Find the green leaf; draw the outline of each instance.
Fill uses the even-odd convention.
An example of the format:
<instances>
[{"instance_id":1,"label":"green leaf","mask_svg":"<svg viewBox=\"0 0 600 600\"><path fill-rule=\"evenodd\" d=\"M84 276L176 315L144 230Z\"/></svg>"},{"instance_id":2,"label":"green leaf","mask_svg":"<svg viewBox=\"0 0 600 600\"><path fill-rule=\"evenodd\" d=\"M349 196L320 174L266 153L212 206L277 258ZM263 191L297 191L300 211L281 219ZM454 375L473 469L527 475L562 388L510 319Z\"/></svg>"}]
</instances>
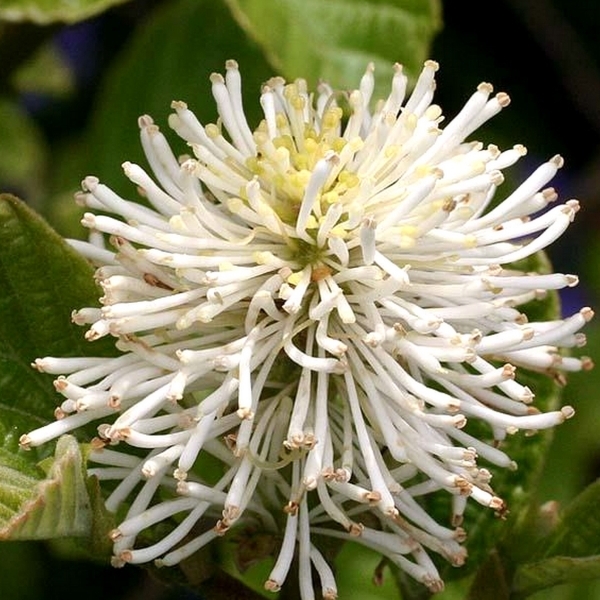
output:
<instances>
[{"instance_id":1,"label":"green leaf","mask_svg":"<svg viewBox=\"0 0 600 600\"><path fill-rule=\"evenodd\" d=\"M245 30L260 43L273 66L287 78L305 77L313 87L320 78L340 89L356 89L369 61L375 63L380 76L377 81L376 98L387 95L392 63L401 62L411 76L416 76L428 54L433 37L441 27L441 8L438 0L309 0L226 0L236 18Z\"/></svg>"},{"instance_id":2,"label":"green leaf","mask_svg":"<svg viewBox=\"0 0 600 600\"><path fill-rule=\"evenodd\" d=\"M75 90L75 77L68 65L65 58L59 51L54 42L50 41L42 45L14 74L12 78L12 83L17 91L21 93L31 93L44 94L59 98L65 98Z\"/></svg>"},{"instance_id":3,"label":"green leaf","mask_svg":"<svg viewBox=\"0 0 600 600\"><path fill-rule=\"evenodd\" d=\"M18 191L34 202L38 202L44 184L47 154L47 148L42 135L34 123L18 105L7 98L0 97L0 137L4 149L0 154L0 191Z\"/></svg>"},{"instance_id":4,"label":"green leaf","mask_svg":"<svg viewBox=\"0 0 600 600\"><path fill-rule=\"evenodd\" d=\"M2 596L4 600L39 600L44 597L49 585L44 575L52 568L42 558L39 545L34 543L22 542L13 543L5 543L0 545L0 580L2 584Z\"/></svg>"},{"instance_id":5,"label":"green leaf","mask_svg":"<svg viewBox=\"0 0 600 600\"><path fill-rule=\"evenodd\" d=\"M74 309L96 305L99 293L93 281L91 266L65 243L41 218L22 202L10 195L0 195L0 321L0 387L3 391L0 406L4 411L16 410L31 424L36 426L53 419L53 412L59 398L52 387L50 377L37 373L30 365L35 358L49 355L64 356L108 355L114 353L112 341L108 339L90 344L84 340L83 331L70 322L70 314Z\"/></svg>"},{"instance_id":6,"label":"green leaf","mask_svg":"<svg viewBox=\"0 0 600 600\"><path fill-rule=\"evenodd\" d=\"M600 578L600 555L584 557L558 556L522 566L517 572L514 583L512 599L523 598L537 592L559 584L580 582L591 579Z\"/></svg>"},{"instance_id":7,"label":"green leaf","mask_svg":"<svg viewBox=\"0 0 600 600\"><path fill-rule=\"evenodd\" d=\"M600 480L597 480L582 492L566 509L548 535L540 537L531 560L517 568L513 588L518 596L525 596L539 590L559 584L584 579L600 577L600 515L597 509L600 502Z\"/></svg>"},{"instance_id":8,"label":"green leaf","mask_svg":"<svg viewBox=\"0 0 600 600\"><path fill-rule=\"evenodd\" d=\"M78 555L84 551L97 559L100 555L108 555L110 544L107 533L113 526L112 516L105 510L97 480L86 476L84 456L74 436L65 435L58 440L54 456L34 464L37 454L16 449L16 437L9 434L0 448L0 540L16 541L80 537L86 540L84 545L78 544ZM7 421L7 412L0 409L0 431Z\"/></svg>"},{"instance_id":9,"label":"green leaf","mask_svg":"<svg viewBox=\"0 0 600 600\"><path fill-rule=\"evenodd\" d=\"M543 540L544 557L562 555L581 557L600 554L600 514L597 509L600 504L600 479L589 486L567 507L558 524L554 529L549 537Z\"/></svg>"},{"instance_id":10,"label":"green leaf","mask_svg":"<svg viewBox=\"0 0 600 600\"><path fill-rule=\"evenodd\" d=\"M226 7L220 2L205 0L177 0L163 5L141 26L105 81L98 109L94 116L89 142L103 151L86 153L90 159L87 165L89 172L97 174L116 191L124 195L136 196L135 187L125 179L120 166L126 160L146 165L141 148L137 120L140 115L149 114L171 140L176 139L173 149L176 155L190 151L187 145L174 135L167 126L167 117L172 111L170 106L173 99L186 101L202 122L215 122L218 117L211 91L210 73L215 71L224 72L226 59L237 58L242 72L248 119L257 124L260 113L259 96L261 84L274 74L258 48L235 23ZM77 173L77 181L81 180L81 173Z\"/></svg>"},{"instance_id":11,"label":"green leaf","mask_svg":"<svg viewBox=\"0 0 600 600\"><path fill-rule=\"evenodd\" d=\"M73 23L93 16L102 12L115 5L123 3L128 0L0 0L0 19L11 21L30 21L40 24L46 24L54 22L60 22Z\"/></svg>"},{"instance_id":12,"label":"green leaf","mask_svg":"<svg viewBox=\"0 0 600 600\"><path fill-rule=\"evenodd\" d=\"M92 513L91 504L86 486L84 464L78 444L73 436L63 436L57 444L55 456L51 463L47 477L37 479L25 471L22 456L18 454L7 455L3 454L0 459L0 502L5 509L9 508L0 520L0 540L25 540L88 535L91 529ZM15 511L13 504L20 501L20 504Z\"/></svg>"},{"instance_id":13,"label":"green leaf","mask_svg":"<svg viewBox=\"0 0 600 600\"><path fill-rule=\"evenodd\" d=\"M398 589L395 581L388 569L381 564L381 555L359 544L351 543L345 543L334 561L339 573L338 582L338 592L340 598L359 598L363 600L380 600L398 598ZM381 577L377 576L381 570Z\"/></svg>"},{"instance_id":14,"label":"green leaf","mask_svg":"<svg viewBox=\"0 0 600 600\"><path fill-rule=\"evenodd\" d=\"M0 194L0 375L0 387L3 392L0 402L0 539L16 540L89 535L95 528L103 530L94 539L104 540L106 525L97 482L85 478L83 460L75 439L67 435L58 441L54 459L45 458L52 449L51 445L28 452L18 449L18 440L22 434L51 420L58 397L51 384L51 378L34 371L29 365L35 357L49 355L105 355L113 352L112 342L108 340L97 345L85 342L81 330L70 323L71 309L97 303L98 292L93 281L91 265L76 253L35 213L16 197Z\"/></svg>"}]
</instances>

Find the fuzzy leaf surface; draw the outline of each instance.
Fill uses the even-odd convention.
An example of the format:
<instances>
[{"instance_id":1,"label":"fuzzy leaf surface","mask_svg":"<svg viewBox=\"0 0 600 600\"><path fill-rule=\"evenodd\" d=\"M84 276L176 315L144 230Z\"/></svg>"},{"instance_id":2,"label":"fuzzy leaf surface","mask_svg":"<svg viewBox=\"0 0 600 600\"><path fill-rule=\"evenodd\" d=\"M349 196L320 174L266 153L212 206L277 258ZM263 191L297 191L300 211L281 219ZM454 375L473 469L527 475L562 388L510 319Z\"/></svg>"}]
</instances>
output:
<instances>
[{"instance_id":1,"label":"fuzzy leaf surface","mask_svg":"<svg viewBox=\"0 0 600 600\"><path fill-rule=\"evenodd\" d=\"M91 17L102 12L115 5L123 3L128 0L0 0L0 19L11 21L30 21L43 25L56 22L74 23Z\"/></svg>"},{"instance_id":2,"label":"fuzzy leaf surface","mask_svg":"<svg viewBox=\"0 0 600 600\"><path fill-rule=\"evenodd\" d=\"M107 339L91 344L85 341L82 329L72 324L70 317L72 311L81 307L98 305L99 290L95 286L92 267L79 255L31 209L24 203L11 195L0 195L0 329L0 388L3 392L0 402L0 409L17 411L31 427L53 420L53 410L60 400L51 383L52 377L38 373L31 366L32 361L43 356L102 356L112 353L112 341Z\"/></svg>"},{"instance_id":3,"label":"fuzzy leaf surface","mask_svg":"<svg viewBox=\"0 0 600 600\"><path fill-rule=\"evenodd\" d=\"M287 78L305 77L313 88L321 78L337 89L356 89L368 63L373 62L379 74L376 91L376 98L388 93L392 65L396 62L403 64L409 74L414 77L420 70L428 54L433 37L441 28L441 8L438 0L333 0L325 2L318 0L226 0L238 22L263 48L272 65Z\"/></svg>"},{"instance_id":4,"label":"fuzzy leaf surface","mask_svg":"<svg viewBox=\"0 0 600 600\"><path fill-rule=\"evenodd\" d=\"M77 441L71 436L64 436L57 443L55 457L50 460L50 467L47 476L38 467L38 472L34 474L30 465L23 465L24 457L18 454L10 456L5 453L0 454L0 502L3 512L0 522L0 540L28 540L87 535L91 529L92 516L91 503L88 493L83 459Z\"/></svg>"},{"instance_id":5,"label":"fuzzy leaf surface","mask_svg":"<svg viewBox=\"0 0 600 600\"><path fill-rule=\"evenodd\" d=\"M95 345L85 342L82 330L69 322L72 309L96 304L98 294L89 264L69 247L34 211L14 196L0 194L0 375L0 518L0 539L19 540L87 535L92 527L92 514L102 509L100 504L84 474L83 460L75 439L69 436L59 440L54 460L51 456L54 445L48 444L28 452L19 449L18 440L21 435L52 420L54 408L61 400L52 387L52 377L37 372L29 366L36 357L51 355L64 356L107 355L113 351L111 339Z\"/></svg>"}]
</instances>

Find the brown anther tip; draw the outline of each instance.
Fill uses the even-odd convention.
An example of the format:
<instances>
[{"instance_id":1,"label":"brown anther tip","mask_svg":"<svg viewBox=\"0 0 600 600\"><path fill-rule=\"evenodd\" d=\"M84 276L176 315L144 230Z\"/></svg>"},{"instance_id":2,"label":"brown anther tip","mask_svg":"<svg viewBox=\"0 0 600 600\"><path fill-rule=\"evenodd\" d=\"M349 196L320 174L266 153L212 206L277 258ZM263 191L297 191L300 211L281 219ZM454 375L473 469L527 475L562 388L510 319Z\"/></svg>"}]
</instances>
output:
<instances>
[{"instance_id":1,"label":"brown anther tip","mask_svg":"<svg viewBox=\"0 0 600 600\"><path fill-rule=\"evenodd\" d=\"M146 114L145 115L141 115L138 119L138 125L140 129L146 128L154 124L153 118Z\"/></svg>"},{"instance_id":2,"label":"brown anther tip","mask_svg":"<svg viewBox=\"0 0 600 600\"><path fill-rule=\"evenodd\" d=\"M31 441L30 437L26 434L24 434L20 436L19 441L19 446L24 450L30 450L31 448Z\"/></svg>"},{"instance_id":3,"label":"brown anther tip","mask_svg":"<svg viewBox=\"0 0 600 600\"><path fill-rule=\"evenodd\" d=\"M579 281L579 280L578 276L571 274L567 274L565 277L567 282L567 286L570 287L574 287L578 285Z\"/></svg>"},{"instance_id":4,"label":"brown anther tip","mask_svg":"<svg viewBox=\"0 0 600 600\"><path fill-rule=\"evenodd\" d=\"M108 432L110 428L110 424L104 423L105 424L100 424L97 428L97 430L98 434L102 440L109 441Z\"/></svg>"},{"instance_id":5,"label":"brown anther tip","mask_svg":"<svg viewBox=\"0 0 600 600\"><path fill-rule=\"evenodd\" d=\"M450 563L454 567L461 567L465 564L467 557L467 551L461 548L460 551L449 554L447 557Z\"/></svg>"},{"instance_id":6,"label":"brown anther tip","mask_svg":"<svg viewBox=\"0 0 600 600\"><path fill-rule=\"evenodd\" d=\"M384 576L383 572L385 567L387 563L383 558L377 565L373 573L372 581L373 585L379 587L383 584L384 580Z\"/></svg>"},{"instance_id":7,"label":"brown anther tip","mask_svg":"<svg viewBox=\"0 0 600 600\"><path fill-rule=\"evenodd\" d=\"M528 321L528 317L524 313L520 313L514 320L515 324L521 325L525 325Z\"/></svg>"},{"instance_id":8,"label":"brown anther tip","mask_svg":"<svg viewBox=\"0 0 600 600\"><path fill-rule=\"evenodd\" d=\"M561 412L565 420L567 420L571 418L575 415L575 411L573 407L568 405L563 407L562 407L560 412Z\"/></svg>"},{"instance_id":9,"label":"brown anther tip","mask_svg":"<svg viewBox=\"0 0 600 600\"><path fill-rule=\"evenodd\" d=\"M457 204L455 200L451 199L447 199L444 203L442 207L442 210L449 213L453 211L456 207Z\"/></svg>"},{"instance_id":10,"label":"brown anther tip","mask_svg":"<svg viewBox=\"0 0 600 600\"><path fill-rule=\"evenodd\" d=\"M377 491L369 491L364 494L364 500L370 504L374 504L378 503L381 499L381 493Z\"/></svg>"},{"instance_id":11,"label":"brown anther tip","mask_svg":"<svg viewBox=\"0 0 600 600\"><path fill-rule=\"evenodd\" d=\"M266 591L273 592L273 593L278 592L281 588L279 584L273 580L267 580L264 584L264 588Z\"/></svg>"},{"instance_id":12,"label":"brown anther tip","mask_svg":"<svg viewBox=\"0 0 600 600\"><path fill-rule=\"evenodd\" d=\"M498 170L493 170L495 171L490 172L490 180L493 185L499 185L503 183L505 178L502 172Z\"/></svg>"},{"instance_id":13,"label":"brown anther tip","mask_svg":"<svg viewBox=\"0 0 600 600\"><path fill-rule=\"evenodd\" d=\"M188 476L188 472L180 468L176 468L173 473L173 477L177 480L177 486L176 484L177 493L182 494L187 492L188 485L186 481Z\"/></svg>"},{"instance_id":14,"label":"brown anther tip","mask_svg":"<svg viewBox=\"0 0 600 600\"><path fill-rule=\"evenodd\" d=\"M590 370L594 368L594 361L589 357L585 356L580 358L582 370Z\"/></svg>"},{"instance_id":15,"label":"brown anther tip","mask_svg":"<svg viewBox=\"0 0 600 600\"><path fill-rule=\"evenodd\" d=\"M496 95L496 99L499 104L502 108L506 107L510 104L511 100L509 95L504 92L500 92Z\"/></svg>"},{"instance_id":16,"label":"brown anther tip","mask_svg":"<svg viewBox=\"0 0 600 600\"><path fill-rule=\"evenodd\" d=\"M535 397L535 395L532 391L528 386L523 386L522 393L520 397L520 399L523 403L528 404L532 402Z\"/></svg>"},{"instance_id":17,"label":"brown anther tip","mask_svg":"<svg viewBox=\"0 0 600 600\"><path fill-rule=\"evenodd\" d=\"M457 402L449 402L446 408L447 412L450 414L454 415L460 410L461 406L460 402L456 401Z\"/></svg>"},{"instance_id":18,"label":"brown anther tip","mask_svg":"<svg viewBox=\"0 0 600 600\"><path fill-rule=\"evenodd\" d=\"M237 434L235 433L231 433L226 435L225 435L223 439L227 448L232 452L234 452L236 448Z\"/></svg>"},{"instance_id":19,"label":"brown anther tip","mask_svg":"<svg viewBox=\"0 0 600 600\"><path fill-rule=\"evenodd\" d=\"M219 520L216 524L213 529L218 536L223 536L228 530L230 526L225 522L223 520Z\"/></svg>"},{"instance_id":20,"label":"brown anther tip","mask_svg":"<svg viewBox=\"0 0 600 600\"><path fill-rule=\"evenodd\" d=\"M513 149L518 152L521 156L525 156L527 153L528 152L527 147L521 144L517 144L513 146Z\"/></svg>"},{"instance_id":21,"label":"brown anther tip","mask_svg":"<svg viewBox=\"0 0 600 600\"><path fill-rule=\"evenodd\" d=\"M564 211L568 213L572 211L573 215L579 211L580 209L580 205L579 201L575 199L571 199L566 202L564 209Z\"/></svg>"},{"instance_id":22,"label":"brown anther tip","mask_svg":"<svg viewBox=\"0 0 600 600\"><path fill-rule=\"evenodd\" d=\"M173 288L164 283L160 280L154 274L150 273L144 273L143 278L146 283L152 286L171 291L173 291Z\"/></svg>"},{"instance_id":23,"label":"brown anther tip","mask_svg":"<svg viewBox=\"0 0 600 600\"><path fill-rule=\"evenodd\" d=\"M347 469L339 468L334 472L334 477L335 481L342 483L345 483L349 481L350 475L350 471Z\"/></svg>"},{"instance_id":24,"label":"brown anther tip","mask_svg":"<svg viewBox=\"0 0 600 600\"><path fill-rule=\"evenodd\" d=\"M533 338L535 334L535 330L531 327L525 327L522 329L523 339L524 341L528 341L532 339Z\"/></svg>"},{"instance_id":25,"label":"brown anther tip","mask_svg":"<svg viewBox=\"0 0 600 600\"><path fill-rule=\"evenodd\" d=\"M65 390L68 386L68 382L64 376L60 376L55 380L53 381L53 385L56 391L61 392Z\"/></svg>"},{"instance_id":26,"label":"brown anther tip","mask_svg":"<svg viewBox=\"0 0 600 600\"><path fill-rule=\"evenodd\" d=\"M506 363L502 368L502 376L508 379L515 379L516 367L510 363Z\"/></svg>"},{"instance_id":27,"label":"brown anther tip","mask_svg":"<svg viewBox=\"0 0 600 600\"><path fill-rule=\"evenodd\" d=\"M83 191L76 191L73 195L76 204L81 207L85 207L86 205L86 201L88 192L86 192L82 190Z\"/></svg>"},{"instance_id":28,"label":"brown anther tip","mask_svg":"<svg viewBox=\"0 0 600 600\"><path fill-rule=\"evenodd\" d=\"M114 568L120 568L124 567L126 563L120 557L114 556L110 559L111 566Z\"/></svg>"},{"instance_id":29,"label":"brown anther tip","mask_svg":"<svg viewBox=\"0 0 600 600\"><path fill-rule=\"evenodd\" d=\"M297 502L293 501L289 501L283 508L283 512L292 516L294 516L298 513L299 505Z\"/></svg>"},{"instance_id":30,"label":"brown anther tip","mask_svg":"<svg viewBox=\"0 0 600 600\"><path fill-rule=\"evenodd\" d=\"M307 435L306 433L304 440L303 447L308 450L312 449L317 443L317 441L314 435L315 434L308 433Z\"/></svg>"},{"instance_id":31,"label":"brown anther tip","mask_svg":"<svg viewBox=\"0 0 600 600\"><path fill-rule=\"evenodd\" d=\"M588 322L593 318L595 313L594 312L590 307L585 307L580 310L580 313L586 321L587 322Z\"/></svg>"},{"instance_id":32,"label":"brown anther tip","mask_svg":"<svg viewBox=\"0 0 600 600\"><path fill-rule=\"evenodd\" d=\"M555 188L551 187L544 189L541 193L545 201L548 203L556 201L558 198L558 194Z\"/></svg>"},{"instance_id":33,"label":"brown anther tip","mask_svg":"<svg viewBox=\"0 0 600 600\"><path fill-rule=\"evenodd\" d=\"M462 429L466 426L467 422L467 418L464 415L460 414L462 415L456 415L454 418L453 424L456 429Z\"/></svg>"},{"instance_id":34,"label":"brown anther tip","mask_svg":"<svg viewBox=\"0 0 600 600\"><path fill-rule=\"evenodd\" d=\"M501 498L493 496L490 502L490 508L495 509L493 510L501 511L505 509L506 507L505 503Z\"/></svg>"},{"instance_id":35,"label":"brown anther tip","mask_svg":"<svg viewBox=\"0 0 600 600\"><path fill-rule=\"evenodd\" d=\"M99 451L103 450L106 446L106 441L98 437L94 437L90 442L91 449L95 451Z\"/></svg>"},{"instance_id":36,"label":"brown anther tip","mask_svg":"<svg viewBox=\"0 0 600 600\"><path fill-rule=\"evenodd\" d=\"M558 372L554 372L550 371L549 373L552 377L554 382L559 386L562 387L566 386L567 382L567 379L564 373Z\"/></svg>"},{"instance_id":37,"label":"brown anther tip","mask_svg":"<svg viewBox=\"0 0 600 600\"><path fill-rule=\"evenodd\" d=\"M453 514L451 518L451 525L456 528L463 524L464 518L462 514Z\"/></svg>"},{"instance_id":38,"label":"brown anther tip","mask_svg":"<svg viewBox=\"0 0 600 600\"><path fill-rule=\"evenodd\" d=\"M236 413L240 419L245 420L252 420L254 417L254 413L248 408L241 408L236 411Z\"/></svg>"},{"instance_id":39,"label":"brown anther tip","mask_svg":"<svg viewBox=\"0 0 600 600\"><path fill-rule=\"evenodd\" d=\"M440 579L433 578L429 575L425 575L422 579L422 583L426 586L429 591L435 594L443 591L445 586L444 587L444 582Z\"/></svg>"},{"instance_id":40,"label":"brown anther tip","mask_svg":"<svg viewBox=\"0 0 600 600\"><path fill-rule=\"evenodd\" d=\"M119 429L111 432L107 437L112 443L117 443L126 440L130 435L131 431L131 427L123 427ZM110 433L109 432L112 427L108 430L106 430L106 433Z\"/></svg>"},{"instance_id":41,"label":"brown anther tip","mask_svg":"<svg viewBox=\"0 0 600 600\"><path fill-rule=\"evenodd\" d=\"M465 530L461 527L456 527L456 528L453 534L453 538L457 543L461 543L465 542L467 538L467 534Z\"/></svg>"}]
</instances>

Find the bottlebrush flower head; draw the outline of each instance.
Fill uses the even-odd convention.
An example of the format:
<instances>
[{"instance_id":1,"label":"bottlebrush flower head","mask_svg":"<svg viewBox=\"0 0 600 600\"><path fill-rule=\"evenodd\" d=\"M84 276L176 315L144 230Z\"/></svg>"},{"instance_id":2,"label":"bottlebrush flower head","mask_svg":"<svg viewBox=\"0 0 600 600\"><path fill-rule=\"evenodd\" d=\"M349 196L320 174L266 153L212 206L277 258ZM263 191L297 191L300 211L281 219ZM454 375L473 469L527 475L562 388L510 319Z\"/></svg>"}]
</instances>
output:
<instances>
[{"instance_id":1,"label":"bottlebrush flower head","mask_svg":"<svg viewBox=\"0 0 600 600\"><path fill-rule=\"evenodd\" d=\"M99 422L90 472L115 483L106 503L110 511L127 502L127 514L114 533L114 564L155 561L172 566L233 527L273 533L275 563L265 586L276 592L285 580L295 555L298 560L301 598L313 598L312 568L318 574L324 598L336 597L335 579L318 543L325 536L353 540L377 551L435 592L444 587L430 554L439 554L457 566L466 560L462 515L469 499L502 514L507 508L489 481L496 469L517 467L501 446L507 434L551 428L573 415L571 406L542 414L534 406L535 391L520 383L521 369L557 375L591 366L590 359L567 356L562 350L585 343L579 331L593 313L588 307L565 319L530 323L520 308L551 291L578 284L573 274L527 272L518 265L556 240L572 221L580 205L573 199L559 205L554 188L546 187L564 161L552 156L511 193L502 192L503 171L526 154L523 145L504 150L465 139L510 102L483 82L458 114L444 126L441 108L433 103L437 63L427 61L410 96L402 67L396 65L388 98L373 104L374 70L369 66L356 91L337 93L323 82L313 94L303 80L270 79L259 96L265 119L252 131L243 112L239 66L229 60L225 74L211 76L219 122L203 126L184 102L174 102L169 124L188 145L191 156L178 159L149 115L139 118L141 140L152 174L129 162L123 168L144 202L123 199L94 177L86 177L76 200L89 209L82 223L92 231L92 243L71 243L98 266L96 277L103 290L100 306L75 311L73 321L86 326L89 341L112 335L121 354L114 358L41 358L34 363L39 370L57 375L56 388L65 398L56 411L57 421L22 436L23 447L36 446L91 422ZM449 493L453 513L440 524L420 505L419 496ZM179 513L180 517L169 535L146 547L135 544L140 532ZM467 423L483 422L476 436ZM127 453L128 445L148 454Z\"/></svg>"}]
</instances>

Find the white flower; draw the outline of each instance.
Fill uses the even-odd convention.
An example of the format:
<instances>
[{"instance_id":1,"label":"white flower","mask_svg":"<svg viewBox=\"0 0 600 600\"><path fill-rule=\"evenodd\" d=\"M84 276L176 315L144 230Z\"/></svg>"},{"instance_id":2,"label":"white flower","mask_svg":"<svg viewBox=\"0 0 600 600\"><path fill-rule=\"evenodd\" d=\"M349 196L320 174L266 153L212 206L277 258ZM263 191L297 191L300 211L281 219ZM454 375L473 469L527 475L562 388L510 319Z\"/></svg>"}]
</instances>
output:
<instances>
[{"instance_id":1,"label":"white flower","mask_svg":"<svg viewBox=\"0 0 600 600\"><path fill-rule=\"evenodd\" d=\"M86 335L90 341L111 334L122 353L118 358L42 358L34 366L57 376L56 389L66 398L57 410L58 421L22 436L23 447L36 446L92 421L100 421L91 473L119 482L106 502L111 511L128 500L128 515L115 532L115 564L157 560L164 565L175 564L239 521L283 537L266 588L279 590L297 552L302 599L312 598L311 563L320 576L324 598L336 597L333 573L317 547L320 535L352 539L378 551L436 592L444 587L427 549L458 565L464 561L462 515L468 498L502 514L506 507L490 486L491 473L478 463L512 469L517 466L499 447L507 434L553 427L574 414L570 407L542 414L532 406L534 391L519 383L518 367L553 374L590 367L592 361L563 355L559 349L582 345L586 339L577 331L593 316L589 307L563 320L530 323L518 307L578 281L574 275L523 272L516 263L547 247L564 232L579 208L574 200L548 208L558 195L546 186L563 162L557 155L541 166L512 193L497 197L503 171L526 153L522 145L504 151L464 139L510 102L483 82L458 115L442 128L442 110L432 103L437 63L427 61L411 95L405 98L406 77L396 65L390 95L371 110L373 67L368 68L357 91L336 94L324 83L313 96L302 79L286 85L279 77L266 83L259 98L265 118L253 132L244 117L238 64L228 61L226 76L211 76L220 122L203 126L183 102L175 102L169 124L188 144L195 157L177 160L150 116L139 118L142 143L155 180L138 165L124 163L124 171L147 201L144 205L121 198L92 176L85 179L77 201L92 210L82 220L96 238L109 235L114 252L97 244L72 243L99 266L96 277L104 292L101 308L84 308L73 314L74 322L91 325ZM452 495L453 516L447 524L438 524L414 498L441 490ZM171 534L147 548L134 547L139 532L177 513L186 514ZM487 433L479 439L463 428L469 419L486 423ZM119 443L149 450L145 458L108 447ZM211 518L215 527L194 532L200 518ZM221 477L214 477L214 461L223 465ZM157 500L159 485L173 493Z\"/></svg>"}]
</instances>

